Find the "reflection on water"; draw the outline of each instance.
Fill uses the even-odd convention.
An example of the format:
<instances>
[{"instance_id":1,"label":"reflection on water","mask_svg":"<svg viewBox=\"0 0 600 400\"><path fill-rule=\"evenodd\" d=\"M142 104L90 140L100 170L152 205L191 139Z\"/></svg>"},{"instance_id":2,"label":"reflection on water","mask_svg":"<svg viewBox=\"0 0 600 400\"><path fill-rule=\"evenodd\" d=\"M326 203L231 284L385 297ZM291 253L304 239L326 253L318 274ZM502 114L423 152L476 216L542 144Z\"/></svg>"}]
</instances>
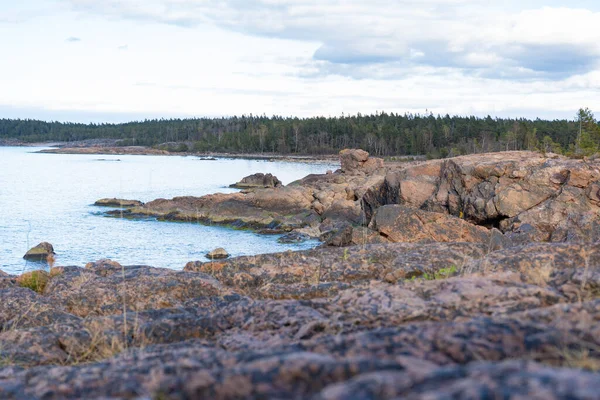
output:
<instances>
[{"instance_id":1,"label":"reflection on water","mask_svg":"<svg viewBox=\"0 0 600 400\"><path fill-rule=\"evenodd\" d=\"M227 193L235 191L227 186L250 174L258 172L271 172L286 184L311 173L321 173L338 167L330 164L307 164L236 159L200 160L196 157L160 156L117 156L34 154L32 148L0 147L0 269L12 274L40 267L21 258L29 248L43 241L51 242L55 247L57 265L81 265L102 258L111 258L123 264L141 264L180 269L190 260L203 259L205 253L217 247L225 247L232 256L257 254L313 247L317 242L287 245L277 243L278 236L262 236L251 232L197 224L109 218L102 216L99 208L91 205L98 199L108 197L135 199L146 202L158 198L170 198L183 195L197 196L217 192Z\"/></svg>"}]
</instances>

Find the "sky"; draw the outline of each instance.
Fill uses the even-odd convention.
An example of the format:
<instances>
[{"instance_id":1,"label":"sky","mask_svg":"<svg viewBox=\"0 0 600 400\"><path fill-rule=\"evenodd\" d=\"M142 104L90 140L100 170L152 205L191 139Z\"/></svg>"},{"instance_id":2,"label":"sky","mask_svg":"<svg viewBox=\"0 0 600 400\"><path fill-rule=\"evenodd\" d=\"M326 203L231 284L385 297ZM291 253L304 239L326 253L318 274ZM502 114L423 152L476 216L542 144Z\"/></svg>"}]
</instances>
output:
<instances>
[{"instance_id":1,"label":"sky","mask_svg":"<svg viewBox=\"0 0 600 400\"><path fill-rule=\"evenodd\" d=\"M502 2L487 0L185 0L0 0L0 117L85 122L120 122L150 118L222 116L258 114L306 117L379 112L466 115L555 119L573 118L580 107L588 107L600 117L600 0L506 0Z\"/></svg>"}]
</instances>

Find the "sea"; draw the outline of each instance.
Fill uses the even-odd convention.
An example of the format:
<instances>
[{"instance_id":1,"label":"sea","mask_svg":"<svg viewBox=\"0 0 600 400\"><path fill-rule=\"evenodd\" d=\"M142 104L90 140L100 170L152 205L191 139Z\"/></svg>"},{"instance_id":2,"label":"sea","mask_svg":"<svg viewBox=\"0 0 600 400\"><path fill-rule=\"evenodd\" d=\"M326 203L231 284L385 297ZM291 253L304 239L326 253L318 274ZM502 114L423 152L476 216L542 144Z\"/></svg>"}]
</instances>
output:
<instances>
[{"instance_id":1,"label":"sea","mask_svg":"<svg viewBox=\"0 0 600 400\"><path fill-rule=\"evenodd\" d=\"M233 256L252 255L312 248L319 244L316 240L295 244L281 244L277 241L280 235L262 235L246 230L238 230L221 226L210 226L197 223L166 222L153 219L135 220L105 216L106 209L92 205L97 200L103 198L119 198L140 200L146 202L159 198L172 198L178 196L200 196L213 193L231 193L238 190L227 187L248 175L260 172L273 174L286 184L310 174L316 174L339 168L339 163L312 163L222 158L211 159L198 156L108 155L77 155L36 153L43 148L21 147L0 147L0 270L12 274L19 274L31 270L48 268L46 264L28 261L22 258L28 249L42 242L51 242L56 253L55 266L84 266L87 262L108 258L125 265L148 265L179 270L189 261L204 260L205 253L222 246Z\"/></svg>"}]
</instances>

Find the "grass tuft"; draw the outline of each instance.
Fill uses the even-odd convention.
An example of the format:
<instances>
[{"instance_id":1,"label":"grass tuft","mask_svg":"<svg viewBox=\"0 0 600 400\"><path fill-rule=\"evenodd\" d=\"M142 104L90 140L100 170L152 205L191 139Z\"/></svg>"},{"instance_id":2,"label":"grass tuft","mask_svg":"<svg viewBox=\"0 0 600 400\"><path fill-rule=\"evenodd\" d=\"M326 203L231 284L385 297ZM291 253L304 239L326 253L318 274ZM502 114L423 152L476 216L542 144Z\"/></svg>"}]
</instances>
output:
<instances>
[{"instance_id":1,"label":"grass tuft","mask_svg":"<svg viewBox=\"0 0 600 400\"><path fill-rule=\"evenodd\" d=\"M41 270L37 270L29 272L23 274L17 278L17 284L22 287L28 288L38 293L43 293L44 290L50 278L50 274L45 271Z\"/></svg>"}]
</instances>

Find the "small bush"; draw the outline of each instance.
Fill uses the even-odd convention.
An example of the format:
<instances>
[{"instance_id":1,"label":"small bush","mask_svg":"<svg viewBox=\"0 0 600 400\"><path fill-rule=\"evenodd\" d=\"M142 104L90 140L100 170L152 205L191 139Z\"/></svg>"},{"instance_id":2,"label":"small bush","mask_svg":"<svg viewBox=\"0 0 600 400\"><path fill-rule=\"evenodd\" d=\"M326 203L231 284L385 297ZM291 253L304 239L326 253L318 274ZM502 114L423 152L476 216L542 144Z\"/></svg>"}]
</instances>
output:
<instances>
[{"instance_id":1,"label":"small bush","mask_svg":"<svg viewBox=\"0 0 600 400\"><path fill-rule=\"evenodd\" d=\"M23 274L17 278L17 284L22 287L28 288L38 293L42 293L44 290L51 276L45 271L39 270L28 272Z\"/></svg>"}]
</instances>

